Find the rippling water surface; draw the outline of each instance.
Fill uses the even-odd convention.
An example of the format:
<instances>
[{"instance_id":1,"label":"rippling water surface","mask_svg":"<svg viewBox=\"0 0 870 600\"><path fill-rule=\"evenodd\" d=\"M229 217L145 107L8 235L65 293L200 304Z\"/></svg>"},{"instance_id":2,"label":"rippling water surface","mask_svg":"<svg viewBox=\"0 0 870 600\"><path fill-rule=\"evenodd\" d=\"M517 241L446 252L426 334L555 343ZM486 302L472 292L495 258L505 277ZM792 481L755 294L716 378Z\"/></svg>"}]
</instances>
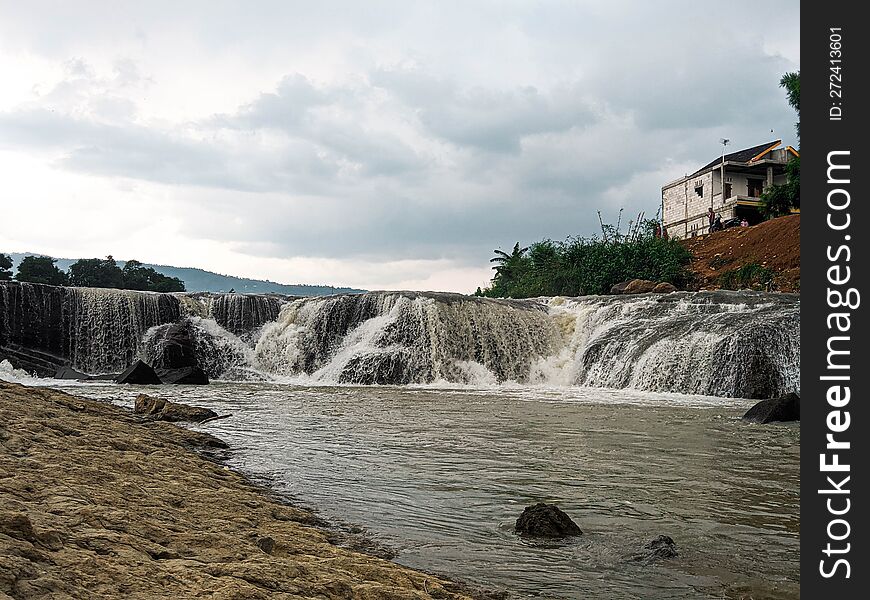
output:
<instances>
[{"instance_id":1,"label":"rippling water surface","mask_svg":"<svg viewBox=\"0 0 870 600\"><path fill-rule=\"evenodd\" d=\"M207 406L231 417L201 426L232 444L231 464L257 479L267 479L274 487L328 518L365 526L373 538L397 551L397 562L523 597L588 599L799 598L799 429L797 425L752 426L738 419L751 401L618 390L517 388L445 389L418 387L311 387L270 384L217 383L206 387L168 386L147 391L166 398ZM517 538L512 525L524 506L542 501L556 503L579 523L585 535L563 543L533 544ZM634 562L630 556L658 534L670 535L678 544L679 558L650 564ZM142 389L109 385L81 385L69 388L73 392L128 404Z\"/></svg>"}]
</instances>

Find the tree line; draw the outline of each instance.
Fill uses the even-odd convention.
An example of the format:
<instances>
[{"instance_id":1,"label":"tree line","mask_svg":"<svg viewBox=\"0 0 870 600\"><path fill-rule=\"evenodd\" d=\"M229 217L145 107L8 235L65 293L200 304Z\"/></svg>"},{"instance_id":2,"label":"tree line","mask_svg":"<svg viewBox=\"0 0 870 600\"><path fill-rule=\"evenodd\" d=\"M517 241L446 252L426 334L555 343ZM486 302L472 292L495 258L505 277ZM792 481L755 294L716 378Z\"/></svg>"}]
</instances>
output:
<instances>
[{"instance_id":1,"label":"tree line","mask_svg":"<svg viewBox=\"0 0 870 600\"><path fill-rule=\"evenodd\" d=\"M184 282L178 278L164 275L136 260L130 260L125 263L123 268L119 267L113 257L109 255L104 259L81 259L72 264L66 273L56 266L57 259L45 256L28 256L23 258L14 277L16 281L62 286L110 288L160 292L178 292L185 291ZM8 255L0 253L0 281L13 279L11 270L14 263Z\"/></svg>"}]
</instances>

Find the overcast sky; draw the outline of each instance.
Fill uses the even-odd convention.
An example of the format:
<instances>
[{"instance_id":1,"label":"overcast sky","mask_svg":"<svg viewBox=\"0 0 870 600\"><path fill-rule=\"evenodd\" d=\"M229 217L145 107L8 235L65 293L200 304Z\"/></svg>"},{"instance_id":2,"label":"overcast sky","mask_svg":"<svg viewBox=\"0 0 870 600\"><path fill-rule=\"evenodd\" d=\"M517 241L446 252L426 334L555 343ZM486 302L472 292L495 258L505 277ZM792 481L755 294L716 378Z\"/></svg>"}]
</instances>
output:
<instances>
[{"instance_id":1,"label":"overcast sky","mask_svg":"<svg viewBox=\"0 0 870 600\"><path fill-rule=\"evenodd\" d=\"M379 289L473 290L489 280L491 249L597 231L597 210L614 223L619 212L656 214L662 185L719 156L721 137L730 138L733 151L778 138L795 146L794 115L777 83L782 73L799 68L799 3L795 1L735 2L676 1L512 2L286 2L170 1L44 3L0 0L0 251L31 251L66 257L113 256L293 283L324 283Z\"/></svg>"}]
</instances>

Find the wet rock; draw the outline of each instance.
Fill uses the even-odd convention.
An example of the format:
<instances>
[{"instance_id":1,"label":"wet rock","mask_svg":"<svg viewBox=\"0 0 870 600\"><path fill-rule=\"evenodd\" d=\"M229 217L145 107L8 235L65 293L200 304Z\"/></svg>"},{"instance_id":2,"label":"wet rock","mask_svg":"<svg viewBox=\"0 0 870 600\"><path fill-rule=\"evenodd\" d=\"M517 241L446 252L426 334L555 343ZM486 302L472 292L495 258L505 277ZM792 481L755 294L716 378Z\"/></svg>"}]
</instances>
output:
<instances>
[{"instance_id":1,"label":"wet rock","mask_svg":"<svg viewBox=\"0 0 870 600\"><path fill-rule=\"evenodd\" d=\"M198 366L185 367L170 369L157 369L156 372L158 376L164 384L209 385L209 379L207 374Z\"/></svg>"},{"instance_id":2,"label":"wet rock","mask_svg":"<svg viewBox=\"0 0 870 600\"><path fill-rule=\"evenodd\" d=\"M90 378L88 375L78 371L69 366L63 366L58 368L54 375L54 379L77 380L86 380Z\"/></svg>"},{"instance_id":3,"label":"wet rock","mask_svg":"<svg viewBox=\"0 0 870 600\"><path fill-rule=\"evenodd\" d=\"M743 419L762 424L777 422L800 421L800 396L794 393L790 393L778 398L763 400L756 404L743 415Z\"/></svg>"},{"instance_id":4,"label":"wet rock","mask_svg":"<svg viewBox=\"0 0 870 600\"><path fill-rule=\"evenodd\" d=\"M677 288L673 284L666 282L660 282L651 290L655 293L671 293L677 291Z\"/></svg>"},{"instance_id":5,"label":"wet rock","mask_svg":"<svg viewBox=\"0 0 870 600\"><path fill-rule=\"evenodd\" d=\"M158 368L170 370L198 366L195 343L195 335L192 322L185 320L160 327L156 335L160 336L160 354L152 358L153 362Z\"/></svg>"},{"instance_id":6,"label":"wet rock","mask_svg":"<svg viewBox=\"0 0 870 600\"><path fill-rule=\"evenodd\" d=\"M644 546L642 551L631 558L636 561L648 561L675 558L678 554L677 548L673 539L666 535L659 535Z\"/></svg>"},{"instance_id":7,"label":"wet rock","mask_svg":"<svg viewBox=\"0 0 870 600\"><path fill-rule=\"evenodd\" d=\"M582 531L576 523L564 512L553 504L540 503L527 507L516 521L515 530L519 535L556 538L560 537L582 535Z\"/></svg>"},{"instance_id":8,"label":"wet rock","mask_svg":"<svg viewBox=\"0 0 870 600\"><path fill-rule=\"evenodd\" d=\"M171 402L144 394L140 394L136 399L134 405L134 413L144 415L151 416L156 420L174 422L183 421L198 422L217 417L216 413L210 409Z\"/></svg>"},{"instance_id":9,"label":"wet rock","mask_svg":"<svg viewBox=\"0 0 870 600\"><path fill-rule=\"evenodd\" d=\"M120 384L130 384L153 385L161 384L162 382L152 367L140 360L137 360L129 367L117 377L116 382Z\"/></svg>"},{"instance_id":10,"label":"wet rock","mask_svg":"<svg viewBox=\"0 0 870 600\"><path fill-rule=\"evenodd\" d=\"M636 294L653 292L656 287L657 283L652 281L640 279L634 279L626 285L622 293L625 294Z\"/></svg>"}]
</instances>

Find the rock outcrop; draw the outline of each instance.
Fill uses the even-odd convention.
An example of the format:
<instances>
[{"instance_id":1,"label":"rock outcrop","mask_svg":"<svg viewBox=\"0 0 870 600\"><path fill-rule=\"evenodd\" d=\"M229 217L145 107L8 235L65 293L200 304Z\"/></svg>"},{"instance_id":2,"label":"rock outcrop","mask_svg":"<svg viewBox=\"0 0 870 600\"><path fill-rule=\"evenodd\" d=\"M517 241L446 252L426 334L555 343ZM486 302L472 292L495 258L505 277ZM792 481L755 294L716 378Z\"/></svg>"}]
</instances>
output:
<instances>
[{"instance_id":1,"label":"rock outcrop","mask_svg":"<svg viewBox=\"0 0 870 600\"><path fill-rule=\"evenodd\" d=\"M556 538L582 535L582 530L569 516L554 504L539 503L532 506L526 507L516 522L515 530L518 534L526 536Z\"/></svg>"},{"instance_id":2,"label":"rock outcrop","mask_svg":"<svg viewBox=\"0 0 870 600\"><path fill-rule=\"evenodd\" d=\"M218 417L217 413L207 408L187 405L164 400L141 393L136 399L134 405L134 413L150 416L157 420L176 422L180 421L199 422Z\"/></svg>"},{"instance_id":3,"label":"rock outcrop","mask_svg":"<svg viewBox=\"0 0 870 600\"><path fill-rule=\"evenodd\" d=\"M745 420L762 424L774 422L779 422L800 421L800 396L794 393L790 393L780 397L761 401L747 411L743 416Z\"/></svg>"}]
</instances>

